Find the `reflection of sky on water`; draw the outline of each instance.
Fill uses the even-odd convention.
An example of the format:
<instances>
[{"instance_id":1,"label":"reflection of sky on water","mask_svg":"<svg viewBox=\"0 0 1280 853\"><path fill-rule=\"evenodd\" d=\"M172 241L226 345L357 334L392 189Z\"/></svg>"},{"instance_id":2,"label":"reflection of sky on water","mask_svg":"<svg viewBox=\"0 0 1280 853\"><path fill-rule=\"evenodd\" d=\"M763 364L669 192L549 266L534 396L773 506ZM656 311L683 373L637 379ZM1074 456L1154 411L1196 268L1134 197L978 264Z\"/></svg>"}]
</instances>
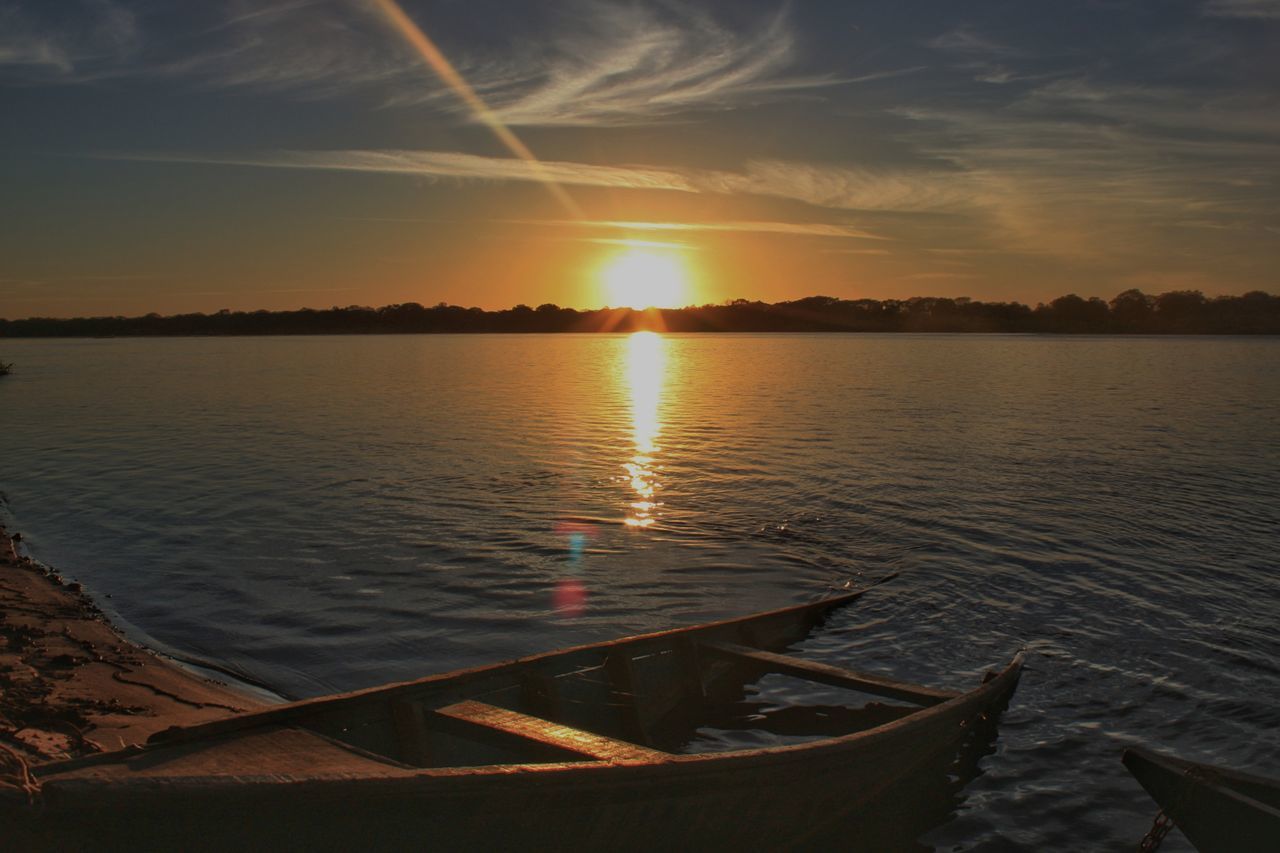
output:
<instances>
[{"instance_id":1,"label":"reflection of sky on water","mask_svg":"<svg viewBox=\"0 0 1280 853\"><path fill-rule=\"evenodd\" d=\"M656 508L661 505L656 494L661 487L659 476L662 467L654 463L659 448L656 443L661 427L659 412L662 391L666 376L666 340L655 332L633 333L627 341L626 373L632 413L634 453L623 466L627 473L625 479L633 493L624 521L630 527L643 528L654 524Z\"/></svg>"},{"instance_id":2,"label":"reflection of sky on water","mask_svg":"<svg viewBox=\"0 0 1280 853\"><path fill-rule=\"evenodd\" d=\"M1108 810L1091 828L1100 848L1121 848L1150 828L1152 804L1114 755L1117 738L1195 744L1201 759L1263 772L1280 764L1274 724L1250 709L1279 706L1274 571L1280 501L1280 455L1272 451L1280 409L1280 340L1272 338L1074 338L990 335L714 335L636 338L620 335L420 335L230 338L5 339L0 357L22 368L0 382L0 422L7 459L0 513L33 549L162 647L243 671L296 699L807 601L848 580L902 572L805 644L813 659L945 687L966 687L1026 642L1041 659L1015 698L961 816L925 840L938 849L1000 847L1014 830L1029 849L1061 849L1104 791ZM623 463L635 460L637 422L659 465L661 513L648 529L623 525L636 496ZM559 613L583 618L549 618L548 585L562 579ZM657 349L667 377L656 383L655 361L627 357ZM1027 785L1046 793L1029 822ZM1147 689L1173 678L1187 690Z\"/></svg>"}]
</instances>

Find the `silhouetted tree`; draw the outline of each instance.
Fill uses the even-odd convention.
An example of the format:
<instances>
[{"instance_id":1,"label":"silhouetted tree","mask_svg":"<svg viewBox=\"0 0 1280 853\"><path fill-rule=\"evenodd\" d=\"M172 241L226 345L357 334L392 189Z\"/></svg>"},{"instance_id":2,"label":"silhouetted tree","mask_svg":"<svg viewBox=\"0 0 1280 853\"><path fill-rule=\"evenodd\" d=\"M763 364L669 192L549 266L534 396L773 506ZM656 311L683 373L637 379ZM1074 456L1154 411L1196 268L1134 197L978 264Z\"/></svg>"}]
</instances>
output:
<instances>
[{"instance_id":1,"label":"silhouetted tree","mask_svg":"<svg viewBox=\"0 0 1280 853\"><path fill-rule=\"evenodd\" d=\"M1199 291L1174 291L1154 297L1129 289L1109 301L1069 294L1032 309L1019 303L984 303L967 298L915 297L905 300L844 300L824 295L770 304L741 298L716 305L639 312L624 308L579 311L546 303L535 309L523 304L499 312L439 303L429 309L414 301L375 308L354 305L318 310L232 312L226 308L209 315L197 313L165 317L155 313L133 318L121 317L0 319L0 337L83 336L344 334L379 333L569 332L618 331L655 327L672 331L1013 332L1094 333L1280 334L1280 298L1260 291L1208 299Z\"/></svg>"}]
</instances>

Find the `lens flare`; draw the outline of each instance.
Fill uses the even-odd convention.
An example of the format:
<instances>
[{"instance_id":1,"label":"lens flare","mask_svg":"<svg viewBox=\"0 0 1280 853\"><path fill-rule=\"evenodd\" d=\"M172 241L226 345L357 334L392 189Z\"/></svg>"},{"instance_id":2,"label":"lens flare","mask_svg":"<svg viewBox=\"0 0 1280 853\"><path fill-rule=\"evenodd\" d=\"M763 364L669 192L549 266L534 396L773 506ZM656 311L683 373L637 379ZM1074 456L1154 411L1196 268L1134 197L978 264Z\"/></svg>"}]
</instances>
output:
<instances>
[{"instance_id":1,"label":"lens flare","mask_svg":"<svg viewBox=\"0 0 1280 853\"><path fill-rule=\"evenodd\" d=\"M575 619L586 611L587 591L579 576L587 542L593 530L591 526L575 522L563 521L556 525L556 532L566 537L568 548L566 575L558 580L553 593L553 605L559 616Z\"/></svg>"}]
</instances>

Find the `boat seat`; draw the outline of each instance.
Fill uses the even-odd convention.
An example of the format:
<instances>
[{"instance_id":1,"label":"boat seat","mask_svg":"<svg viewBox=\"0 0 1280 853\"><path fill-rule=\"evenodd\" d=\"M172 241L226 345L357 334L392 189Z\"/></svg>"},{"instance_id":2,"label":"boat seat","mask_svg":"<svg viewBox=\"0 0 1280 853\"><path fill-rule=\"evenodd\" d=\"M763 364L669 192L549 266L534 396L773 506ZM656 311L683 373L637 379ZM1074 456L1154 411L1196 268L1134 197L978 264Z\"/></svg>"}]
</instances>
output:
<instances>
[{"instance_id":1,"label":"boat seat","mask_svg":"<svg viewBox=\"0 0 1280 853\"><path fill-rule=\"evenodd\" d=\"M669 758L669 754L504 708L470 700L434 710L435 715L479 729L511 736L558 749L573 755L606 762L639 761L649 762Z\"/></svg>"},{"instance_id":2,"label":"boat seat","mask_svg":"<svg viewBox=\"0 0 1280 853\"><path fill-rule=\"evenodd\" d=\"M698 649L702 655L716 657L766 673L777 673L884 697L896 699L923 706L936 705L961 695L961 692L936 689L810 661L727 642L698 641Z\"/></svg>"}]
</instances>

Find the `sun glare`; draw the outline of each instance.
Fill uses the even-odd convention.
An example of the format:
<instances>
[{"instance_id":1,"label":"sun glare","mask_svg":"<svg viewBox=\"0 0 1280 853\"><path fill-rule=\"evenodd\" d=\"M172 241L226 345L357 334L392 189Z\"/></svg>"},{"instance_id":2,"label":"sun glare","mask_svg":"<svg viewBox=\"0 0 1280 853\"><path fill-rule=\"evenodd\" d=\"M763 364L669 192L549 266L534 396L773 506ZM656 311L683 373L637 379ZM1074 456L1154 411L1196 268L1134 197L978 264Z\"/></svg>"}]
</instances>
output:
<instances>
[{"instance_id":1,"label":"sun glare","mask_svg":"<svg viewBox=\"0 0 1280 853\"><path fill-rule=\"evenodd\" d=\"M632 247L611 258L602 269L600 274L608 305L638 309L680 307L686 303L688 292L687 276L685 263L678 253Z\"/></svg>"}]
</instances>

